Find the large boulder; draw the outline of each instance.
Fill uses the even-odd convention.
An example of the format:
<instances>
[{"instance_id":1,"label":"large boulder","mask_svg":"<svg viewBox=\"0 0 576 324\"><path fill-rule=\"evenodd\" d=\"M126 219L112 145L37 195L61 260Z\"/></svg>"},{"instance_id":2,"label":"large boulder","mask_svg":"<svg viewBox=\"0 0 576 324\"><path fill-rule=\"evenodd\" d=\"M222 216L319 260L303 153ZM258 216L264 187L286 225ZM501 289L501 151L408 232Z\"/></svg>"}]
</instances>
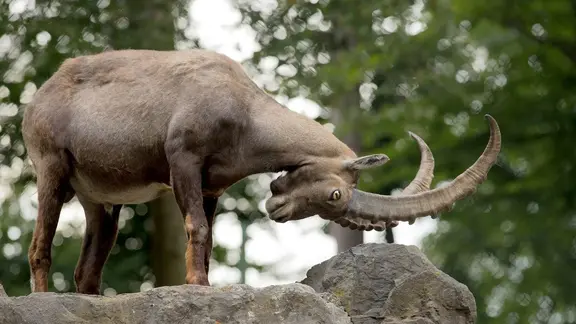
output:
<instances>
[{"instance_id":1,"label":"large boulder","mask_svg":"<svg viewBox=\"0 0 576 324\"><path fill-rule=\"evenodd\" d=\"M94 296L75 294L35 293L22 297L0 298L0 324L49 324L56 323L61 324L96 323L100 324L165 323L224 324L291 323L295 324L308 323L327 323L349 324L350 320L344 311L325 301L308 286L295 283L258 289L245 285L235 285L218 288L188 285L155 288L146 292L139 293L123 294L114 297Z\"/></svg>"},{"instance_id":2,"label":"large boulder","mask_svg":"<svg viewBox=\"0 0 576 324\"><path fill-rule=\"evenodd\" d=\"M0 324L53 323L116 323L120 324L137 323L249 323L376 324L474 324L476 320L476 305L473 297L467 287L437 269L417 247L394 244L362 244L335 256L311 268L303 282L255 289L246 285L232 285L219 288L188 285L156 288L142 293L121 294L115 297L91 296L76 294L36 293L20 297L6 297L0 284Z\"/></svg>"},{"instance_id":3,"label":"large boulder","mask_svg":"<svg viewBox=\"0 0 576 324\"><path fill-rule=\"evenodd\" d=\"M468 288L447 275L438 271L428 270L411 276L402 281L392 289L383 309L382 314L387 321L383 322L404 319L418 320L422 321L412 323L435 323L474 324L476 320L476 307L474 299Z\"/></svg>"},{"instance_id":4,"label":"large boulder","mask_svg":"<svg viewBox=\"0 0 576 324\"><path fill-rule=\"evenodd\" d=\"M472 294L467 287L437 269L417 247L397 244L372 244L359 245L311 268L302 283L309 285L327 300L344 309L350 316L354 324L409 323L430 323L473 324L476 320L476 305Z\"/></svg>"}]
</instances>

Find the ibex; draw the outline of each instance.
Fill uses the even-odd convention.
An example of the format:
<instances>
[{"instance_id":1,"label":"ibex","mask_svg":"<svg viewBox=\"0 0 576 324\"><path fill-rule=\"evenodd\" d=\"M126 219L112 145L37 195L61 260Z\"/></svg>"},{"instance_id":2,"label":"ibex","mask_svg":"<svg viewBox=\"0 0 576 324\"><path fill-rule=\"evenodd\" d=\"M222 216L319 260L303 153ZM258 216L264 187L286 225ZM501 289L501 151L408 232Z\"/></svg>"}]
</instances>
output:
<instances>
[{"instance_id":1,"label":"ibex","mask_svg":"<svg viewBox=\"0 0 576 324\"><path fill-rule=\"evenodd\" d=\"M38 193L38 215L29 252L32 291L45 292L48 288L47 278L51 265L51 246L62 206L76 195L85 212L86 228L81 252L74 274L76 292L99 295L102 270L116 238L118 217L122 205L147 202L168 191L172 191L184 217L183 225L188 235L186 250L186 284L209 285L208 266L212 248L212 226L218 198L229 186L251 174L287 171L269 185L273 196L265 202L270 219L281 223L317 215L353 229L381 231L387 227L450 209L456 201L472 194L485 179L500 152L501 136L496 120L487 115L491 131L488 145L475 163L446 186L429 190L433 175L434 159L426 143L415 134L410 134L419 145L422 157L419 172L401 196L388 196L364 192L356 187L360 170L382 165L389 160L385 153L359 157L322 125L282 106L252 82L240 64L221 54L195 49L181 51L120 50L66 59L54 75L41 86L25 110L22 127L27 152L36 173Z\"/></svg>"}]
</instances>

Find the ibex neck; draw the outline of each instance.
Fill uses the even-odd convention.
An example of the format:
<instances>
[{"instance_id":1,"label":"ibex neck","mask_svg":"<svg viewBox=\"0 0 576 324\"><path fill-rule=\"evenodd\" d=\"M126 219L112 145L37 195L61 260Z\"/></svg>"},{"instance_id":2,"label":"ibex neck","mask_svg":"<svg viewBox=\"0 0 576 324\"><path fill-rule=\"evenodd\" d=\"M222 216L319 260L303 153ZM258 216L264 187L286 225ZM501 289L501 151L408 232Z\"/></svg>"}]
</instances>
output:
<instances>
[{"instance_id":1,"label":"ibex neck","mask_svg":"<svg viewBox=\"0 0 576 324\"><path fill-rule=\"evenodd\" d=\"M264 106L255 107L252 116L252 122L251 133L246 137L244 145L244 161L250 161L247 167L250 174L268 172L277 172L283 170L288 170L301 165L312 162L316 159L356 157L352 150L332 134L330 130L313 120L290 110L272 100Z\"/></svg>"}]
</instances>

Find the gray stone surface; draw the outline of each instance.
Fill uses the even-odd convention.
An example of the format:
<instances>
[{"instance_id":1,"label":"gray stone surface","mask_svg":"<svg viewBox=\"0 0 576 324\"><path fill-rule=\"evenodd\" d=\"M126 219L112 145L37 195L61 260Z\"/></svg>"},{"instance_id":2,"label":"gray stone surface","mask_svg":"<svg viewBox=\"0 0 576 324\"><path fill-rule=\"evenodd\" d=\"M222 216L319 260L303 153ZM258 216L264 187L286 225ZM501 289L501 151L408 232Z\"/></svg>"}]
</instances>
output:
<instances>
[{"instance_id":1,"label":"gray stone surface","mask_svg":"<svg viewBox=\"0 0 576 324\"><path fill-rule=\"evenodd\" d=\"M476 307L474 299L468 288L443 273L434 266L417 247L394 244L378 244L374 243L356 246L310 269L302 283L309 285L328 301L344 309L350 316L354 324L390 324L395 323L414 324L443 323L475 323L476 315ZM405 302L413 308L406 309ZM423 277L430 282L423 282ZM455 300L460 300L459 305Z\"/></svg>"},{"instance_id":2,"label":"gray stone surface","mask_svg":"<svg viewBox=\"0 0 576 324\"><path fill-rule=\"evenodd\" d=\"M439 324L445 323L456 324L474 324L476 321L476 305L473 296L466 286L458 282L444 273L437 270L433 271L428 270L411 276L399 283L391 292L384 306L383 316L387 319L401 319L420 318L425 319L429 322L421 322Z\"/></svg>"},{"instance_id":3,"label":"gray stone surface","mask_svg":"<svg viewBox=\"0 0 576 324\"><path fill-rule=\"evenodd\" d=\"M413 319L397 320L399 319L386 320L381 324L431 324L435 323L428 319L424 318L411 318Z\"/></svg>"},{"instance_id":4,"label":"gray stone surface","mask_svg":"<svg viewBox=\"0 0 576 324\"><path fill-rule=\"evenodd\" d=\"M237 323L310 324L474 324L476 320L476 303L467 287L437 269L417 247L394 244L363 244L335 256L311 268L301 283L255 288L245 285L232 285L219 288L188 285L156 288L143 293L123 294L114 297L94 296L75 294L38 293L20 297L6 297L0 284L0 324L96 323L101 324L164 323L233 324Z\"/></svg>"},{"instance_id":5,"label":"gray stone surface","mask_svg":"<svg viewBox=\"0 0 576 324\"><path fill-rule=\"evenodd\" d=\"M295 283L258 289L243 285L236 285L218 288L187 285L157 288L143 293L124 294L113 297L91 296L72 294L37 293L22 297L0 298L0 324L53 323L64 324L75 323L123 324L128 323L166 323L170 324L191 323L195 324L238 323L291 323L295 324L310 323L330 323L347 324L351 321L344 311L325 301L308 286Z\"/></svg>"}]
</instances>

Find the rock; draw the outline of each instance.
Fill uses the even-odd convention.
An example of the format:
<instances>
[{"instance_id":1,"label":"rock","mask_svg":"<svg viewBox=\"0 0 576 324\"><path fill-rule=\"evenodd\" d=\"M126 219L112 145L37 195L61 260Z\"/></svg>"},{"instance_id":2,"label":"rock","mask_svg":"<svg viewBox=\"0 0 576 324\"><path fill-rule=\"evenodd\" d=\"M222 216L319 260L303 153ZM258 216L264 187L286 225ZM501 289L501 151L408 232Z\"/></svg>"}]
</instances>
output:
<instances>
[{"instance_id":1,"label":"rock","mask_svg":"<svg viewBox=\"0 0 576 324\"><path fill-rule=\"evenodd\" d=\"M409 276L423 271L436 269L426 258L417 247L394 244L373 244L359 245L339 254L324 262L311 268L302 283L309 285L316 291L320 293L330 293L331 296L324 294L332 302L345 309L350 316L355 319L354 323L380 323L383 319L382 309L391 290L396 286L396 282Z\"/></svg>"},{"instance_id":2,"label":"rock","mask_svg":"<svg viewBox=\"0 0 576 324\"><path fill-rule=\"evenodd\" d=\"M446 323L476 323L476 307L474 299L468 288L449 277L436 268L417 247L394 244L379 244L373 243L359 245L311 268L302 283L309 285L326 300L344 309L350 316L354 324L390 324L394 323L413 324ZM410 303L403 299L409 299ZM438 312L433 314L434 309Z\"/></svg>"},{"instance_id":3,"label":"rock","mask_svg":"<svg viewBox=\"0 0 576 324\"><path fill-rule=\"evenodd\" d=\"M438 324L442 323L461 324L474 324L476 321L476 306L474 298L468 288L447 275L439 271L426 271L410 276L397 285L390 293L389 297L384 306L384 315L386 319L393 318L413 318L418 317L427 319L430 322L422 322Z\"/></svg>"},{"instance_id":4,"label":"rock","mask_svg":"<svg viewBox=\"0 0 576 324\"><path fill-rule=\"evenodd\" d=\"M327 323L347 324L352 322L344 311L325 301L308 286L295 283L261 288L252 288L246 285L235 285L219 288L187 285L156 288L143 293L122 294L114 297L94 296L75 294L35 293L26 296L0 299L0 324L51 323L112 323L116 324L131 323L196 323L200 324L231 323Z\"/></svg>"},{"instance_id":5,"label":"rock","mask_svg":"<svg viewBox=\"0 0 576 324\"><path fill-rule=\"evenodd\" d=\"M386 320L381 324L432 324L435 323L430 320L425 318L411 318L413 319L399 320Z\"/></svg>"},{"instance_id":6,"label":"rock","mask_svg":"<svg viewBox=\"0 0 576 324\"><path fill-rule=\"evenodd\" d=\"M0 324L96 323L100 324L163 323L208 323L213 324L256 323L367 324L474 324L476 320L476 303L468 288L436 268L417 247L394 244L362 244L335 256L311 268L301 283L255 288L245 285L232 285L221 288L187 285L155 288L142 293L122 294L114 297L92 296L78 294L36 293L20 297L6 297L0 284Z\"/></svg>"}]
</instances>

